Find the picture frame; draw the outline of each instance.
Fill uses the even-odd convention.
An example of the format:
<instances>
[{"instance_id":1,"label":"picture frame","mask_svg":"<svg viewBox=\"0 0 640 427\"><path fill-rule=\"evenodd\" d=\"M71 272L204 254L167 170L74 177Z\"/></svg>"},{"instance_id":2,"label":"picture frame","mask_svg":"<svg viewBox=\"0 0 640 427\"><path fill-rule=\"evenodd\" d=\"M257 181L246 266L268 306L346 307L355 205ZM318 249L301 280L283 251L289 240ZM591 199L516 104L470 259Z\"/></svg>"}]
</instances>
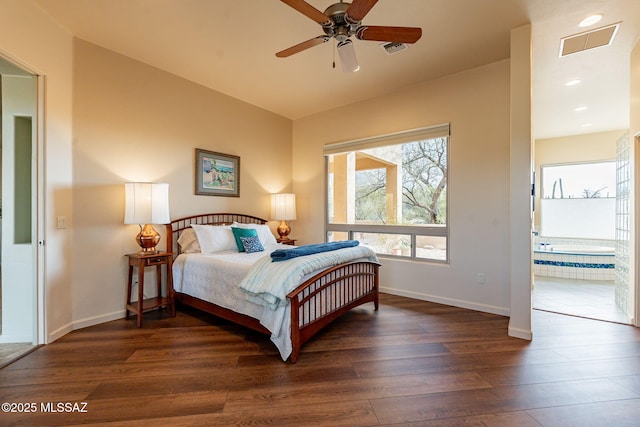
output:
<instances>
[{"instance_id":1,"label":"picture frame","mask_svg":"<svg viewBox=\"0 0 640 427\"><path fill-rule=\"evenodd\" d=\"M201 149L195 149L195 195L202 195L236 197L240 197L240 157Z\"/></svg>"}]
</instances>

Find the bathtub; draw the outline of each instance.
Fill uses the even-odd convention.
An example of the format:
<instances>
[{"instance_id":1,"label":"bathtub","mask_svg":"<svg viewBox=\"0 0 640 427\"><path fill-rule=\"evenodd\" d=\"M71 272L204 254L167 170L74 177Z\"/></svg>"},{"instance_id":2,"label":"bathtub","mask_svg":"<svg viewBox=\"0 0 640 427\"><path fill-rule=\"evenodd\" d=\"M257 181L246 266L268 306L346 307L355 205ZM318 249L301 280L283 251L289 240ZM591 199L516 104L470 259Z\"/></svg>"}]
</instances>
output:
<instances>
[{"instance_id":1,"label":"bathtub","mask_svg":"<svg viewBox=\"0 0 640 427\"><path fill-rule=\"evenodd\" d=\"M557 244L549 245L546 247L546 251L556 252L568 254L584 255L603 254L615 254L615 248L607 246L583 245Z\"/></svg>"},{"instance_id":2,"label":"bathtub","mask_svg":"<svg viewBox=\"0 0 640 427\"><path fill-rule=\"evenodd\" d=\"M534 251L534 263L533 268L535 276L554 277L581 280L606 281L615 281L615 248L607 246L564 244L554 244L552 245L543 245Z\"/></svg>"}]
</instances>

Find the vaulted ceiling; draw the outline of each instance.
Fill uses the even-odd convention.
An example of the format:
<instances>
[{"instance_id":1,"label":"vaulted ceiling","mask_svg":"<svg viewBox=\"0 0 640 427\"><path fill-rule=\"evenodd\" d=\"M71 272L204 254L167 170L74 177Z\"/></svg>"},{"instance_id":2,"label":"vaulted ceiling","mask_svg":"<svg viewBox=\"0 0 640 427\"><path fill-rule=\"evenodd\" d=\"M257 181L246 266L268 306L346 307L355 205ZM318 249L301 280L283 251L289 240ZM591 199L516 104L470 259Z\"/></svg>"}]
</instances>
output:
<instances>
[{"instance_id":1,"label":"vaulted ceiling","mask_svg":"<svg viewBox=\"0 0 640 427\"><path fill-rule=\"evenodd\" d=\"M629 55L640 34L640 2L636 0L412 0L379 0L362 22L371 25L422 27L422 38L405 50L389 56L376 41L354 40L360 71L345 74L339 65L333 40L286 58L276 58L276 52L324 33L319 25L282 2L271 0L35 0L41 7L75 36L151 65L283 116L294 119L396 91L401 88L507 58L509 58L510 30L532 22L534 73L534 133L536 137L549 137L626 128L629 120ZM580 20L594 13L603 13L603 20L592 27L622 22L614 42L610 45L559 59L560 38L587 30L577 26ZM309 4L322 11L336 0L308 0ZM563 85L570 79L580 79L582 84L569 88ZM576 112L578 106L588 106L587 110Z\"/></svg>"}]
</instances>

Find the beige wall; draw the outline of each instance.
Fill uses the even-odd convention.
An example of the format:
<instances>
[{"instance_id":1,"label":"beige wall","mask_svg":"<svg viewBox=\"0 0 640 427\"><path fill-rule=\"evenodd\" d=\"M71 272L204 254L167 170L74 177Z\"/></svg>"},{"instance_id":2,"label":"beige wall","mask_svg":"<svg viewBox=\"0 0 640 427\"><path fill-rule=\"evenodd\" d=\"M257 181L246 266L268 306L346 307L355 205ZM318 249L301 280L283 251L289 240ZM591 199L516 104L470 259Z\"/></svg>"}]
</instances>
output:
<instances>
[{"instance_id":1,"label":"beige wall","mask_svg":"<svg viewBox=\"0 0 640 427\"><path fill-rule=\"evenodd\" d=\"M616 156L616 142L627 130L613 131L536 140L535 145L536 196L535 204L534 220L535 226L539 228L540 224L540 197L542 189L540 180L541 176L541 166L553 164L572 163L607 160L615 160Z\"/></svg>"},{"instance_id":2,"label":"beige wall","mask_svg":"<svg viewBox=\"0 0 640 427\"><path fill-rule=\"evenodd\" d=\"M448 191L449 195L450 265L384 259L381 271L381 285L385 291L503 314L509 313L509 245L510 115L509 90L510 63L506 60L436 80L415 85L395 93L322 113L294 121L293 144L293 163L294 191L297 195L298 215L293 234L305 244L324 240L325 171L322 152L324 144L361 138L450 122L451 130ZM477 273L485 273L486 285L477 285Z\"/></svg>"},{"instance_id":3,"label":"beige wall","mask_svg":"<svg viewBox=\"0 0 640 427\"><path fill-rule=\"evenodd\" d=\"M52 340L68 331L73 318L72 303L72 282L71 265L75 261L71 255L71 241L74 232L70 229L56 230L56 215L70 216L72 209L72 79L72 37L31 1L0 0L0 55L16 63L26 70L41 76L44 81L42 99L46 100L41 116L44 120L40 140L44 145L39 148L39 158L45 166L40 177L47 176L41 189L45 215L39 219L39 239L46 243L39 250L42 278L42 285L38 293L44 316L38 320L44 324L39 342Z\"/></svg>"},{"instance_id":4,"label":"beige wall","mask_svg":"<svg viewBox=\"0 0 640 427\"><path fill-rule=\"evenodd\" d=\"M535 164L538 171L540 165L558 163L566 163L583 162L597 160L610 160L615 159L616 153L616 142L627 130L614 130L616 131L603 132L546 139L540 139L535 141Z\"/></svg>"},{"instance_id":5,"label":"beige wall","mask_svg":"<svg viewBox=\"0 0 640 427\"><path fill-rule=\"evenodd\" d=\"M137 250L134 239L139 227L123 225L124 205L124 182L131 181L169 182L170 186L170 210L172 219L199 213L214 212L244 212L269 219L269 193L291 191L292 137L292 122L287 119L81 40L74 41L74 163L73 256L74 328L120 317L124 314L127 264L123 255ZM240 198L194 195L194 148L241 156Z\"/></svg>"},{"instance_id":6,"label":"beige wall","mask_svg":"<svg viewBox=\"0 0 640 427\"><path fill-rule=\"evenodd\" d=\"M630 75L631 80L630 99L631 104L630 107L630 125L631 135L636 135L640 134L640 42L638 42L632 51L631 56L631 71Z\"/></svg>"}]
</instances>

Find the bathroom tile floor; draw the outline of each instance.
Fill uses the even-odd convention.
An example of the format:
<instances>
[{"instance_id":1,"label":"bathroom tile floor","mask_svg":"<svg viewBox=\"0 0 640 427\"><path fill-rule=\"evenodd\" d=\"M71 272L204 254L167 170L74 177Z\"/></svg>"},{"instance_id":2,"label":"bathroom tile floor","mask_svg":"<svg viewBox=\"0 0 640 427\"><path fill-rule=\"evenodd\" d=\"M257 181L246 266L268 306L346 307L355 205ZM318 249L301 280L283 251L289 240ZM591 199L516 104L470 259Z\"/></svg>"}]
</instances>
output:
<instances>
[{"instance_id":1,"label":"bathroom tile floor","mask_svg":"<svg viewBox=\"0 0 640 427\"><path fill-rule=\"evenodd\" d=\"M578 280L536 276L534 280L534 288L532 294L532 302L533 308L557 313L572 315L593 319L629 324L629 318L615 305L615 286L613 282L605 281L584 281Z\"/></svg>"}]
</instances>

